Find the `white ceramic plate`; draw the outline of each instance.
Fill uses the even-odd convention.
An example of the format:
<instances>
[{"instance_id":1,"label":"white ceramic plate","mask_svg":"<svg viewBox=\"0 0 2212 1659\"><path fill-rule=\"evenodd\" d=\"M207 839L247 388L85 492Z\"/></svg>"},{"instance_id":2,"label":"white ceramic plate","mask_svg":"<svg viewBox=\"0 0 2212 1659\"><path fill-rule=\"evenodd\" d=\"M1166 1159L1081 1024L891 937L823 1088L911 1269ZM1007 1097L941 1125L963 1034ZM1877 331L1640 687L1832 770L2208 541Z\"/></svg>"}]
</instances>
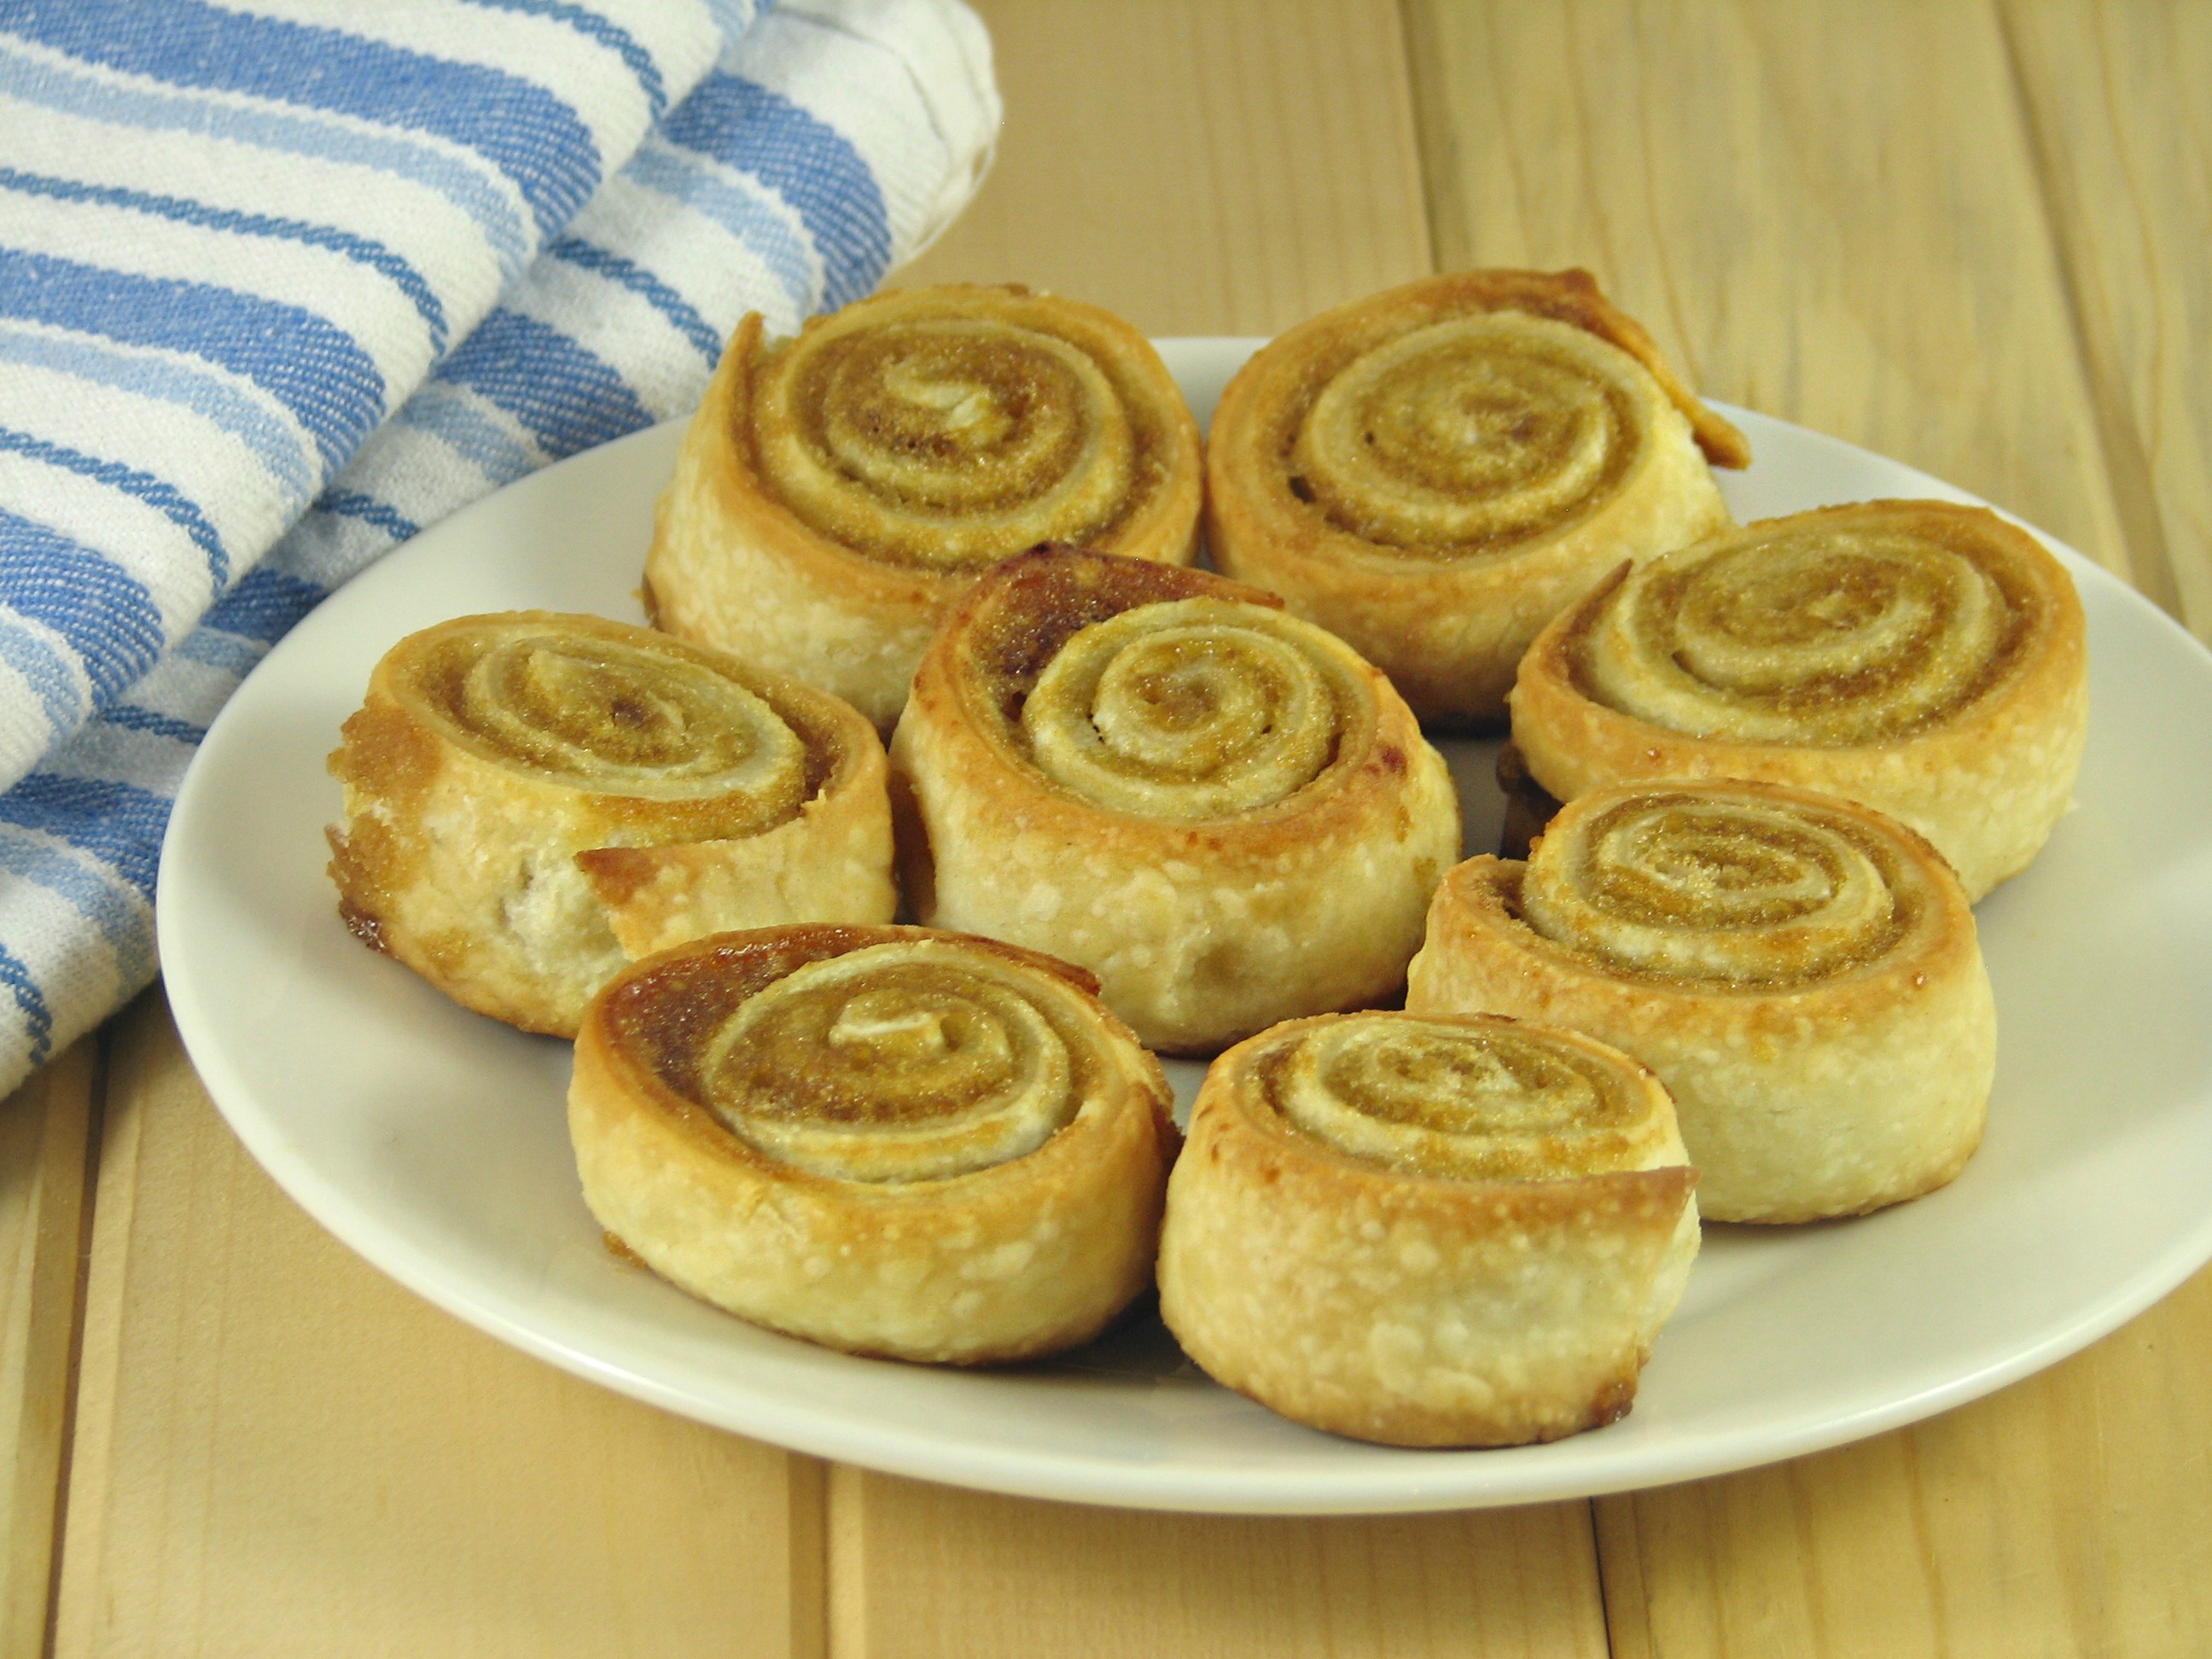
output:
<instances>
[{"instance_id":1,"label":"white ceramic plate","mask_svg":"<svg viewBox=\"0 0 2212 1659\"><path fill-rule=\"evenodd\" d=\"M322 832L340 799L322 764L379 655L406 633L458 614L535 606L632 618L653 499L671 466L680 429L667 424L538 473L425 532L318 609L258 668L216 724L179 795L161 869L160 939L172 1006L199 1075L247 1147L303 1207L381 1269L458 1316L560 1367L677 1412L814 1454L932 1480L1068 1500L1188 1510L1304 1512L1409 1510L1560 1498L1698 1477L1815 1450L1932 1414L2053 1363L2148 1306L2212 1253L2212 657L2124 586L2071 554L2092 636L2093 727L2079 800L2037 864L1980 907L2003 1034L1985 1145L1955 1184L1919 1201L1851 1223L1771 1231L1711 1226L1684 1304L1660 1338L1632 1415L1613 1426L1549 1445L1496 1451L1409 1453L1332 1438L1281 1420L1197 1374L1149 1312L1060 1361L973 1374L848 1358L747 1326L612 1258L580 1199L563 1122L568 1048L471 1015L350 938L337 919ZM1723 485L1744 519L1875 496L1968 497L1903 465L1770 419L1739 413L1759 459ZM1202 418L1253 342L1168 341L1167 358ZM1493 845L1499 806L1488 780L1492 744L1452 744L1474 851ZM1187 1100L1200 1068L1173 1066Z\"/></svg>"}]
</instances>

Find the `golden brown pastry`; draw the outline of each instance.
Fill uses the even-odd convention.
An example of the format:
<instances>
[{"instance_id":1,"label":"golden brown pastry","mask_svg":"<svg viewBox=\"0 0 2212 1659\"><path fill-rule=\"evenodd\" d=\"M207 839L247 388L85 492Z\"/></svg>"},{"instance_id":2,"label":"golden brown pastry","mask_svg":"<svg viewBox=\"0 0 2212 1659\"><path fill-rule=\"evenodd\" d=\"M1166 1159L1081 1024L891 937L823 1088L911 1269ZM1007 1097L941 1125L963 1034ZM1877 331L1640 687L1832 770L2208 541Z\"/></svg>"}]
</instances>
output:
<instances>
[{"instance_id":1,"label":"golden brown pastry","mask_svg":"<svg viewBox=\"0 0 2212 1659\"><path fill-rule=\"evenodd\" d=\"M1457 799L1445 768L1387 681L1335 637L1284 613L1272 597L1202 572L1064 550L1028 555L987 575L956 610L926 656L892 746L905 894L923 921L1006 939L1079 963L1100 979L1104 1000L1152 1048L1208 1052L1290 1016L1367 1005L1395 994L1419 939L1427 896L1458 849Z\"/></svg>"},{"instance_id":2,"label":"golden brown pastry","mask_svg":"<svg viewBox=\"0 0 2212 1659\"><path fill-rule=\"evenodd\" d=\"M1019 288L956 285L880 295L809 321L798 338L767 345L757 314L741 323L687 434L673 477L660 499L646 572L647 610L659 625L835 692L889 730L936 623L981 571L1047 539L1182 565L1193 558L1202 489L1197 426L1157 352L1128 325L1096 307Z\"/></svg>"},{"instance_id":3,"label":"golden brown pastry","mask_svg":"<svg viewBox=\"0 0 2212 1659\"><path fill-rule=\"evenodd\" d=\"M845 1351L957 1364L1026 1358L1088 1340L1150 1282L1167 1170L1177 1141L1162 1069L1067 966L993 942L904 927L801 927L719 936L681 946L625 971L592 1006L578 1039L568 1118L585 1197L595 1218L628 1250L683 1289L752 1322Z\"/></svg>"},{"instance_id":4,"label":"golden brown pastry","mask_svg":"<svg viewBox=\"0 0 2212 1659\"><path fill-rule=\"evenodd\" d=\"M1514 739L1535 781L1559 799L1635 780L1753 778L1826 791L1879 809L1919 831L1950 860L1972 901L2027 866L2067 808L2087 732L2087 658L2083 611L2067 572L2033 538L1986 510L1934 501L1884 501L1833 507L1753 524L1644 566L1603 587L1548 628L1525 659L1511 699Z\"/></svg>"},{"instance_id":5,"label":"golden brown pastry","mask_svg":"<svg viewBox=\"0 0 2212 1659\"><path fill-rule=\"evenodd\" d=\"M1847 801L1769 784L1713 782L1594 791L1561 809L1523 864L1478 856L1449 873L1431 906L1427 939L1411 970L1407 1008L1425 1013L1489 1012L1570 1026L1638 1056L1672 1092L1708 1219L1785 1223L1855 1214L1919 1195L1952 1180L1978 1146L1995 1068L1995 1012L1972 912L1951 869L1917 834L1879 813Z\"/></svg>"},{"instance_id":6,"label":"golden brown pastry","mask_svg":"<svg viewBox=\"0 0 2212 1659\"><path fill-rule=\"evenodd\" d=\"M1607 301L1585 270L1554 274L1486 270L1427 278L1321 314L1265 347L1231 382L1214 416L1207 452L1207 532L1214 562L1224 573L1282 593L1292 611L1338 633L1387 673L1424 721L1496 720L1519 658L1541 627L1622 561L1644 559L1725 528L1731 521L1706 463L1740 468L1750 459L1742 434L1697 399L1672 374L1644 329Z\"/></svg>"},{"instance_id":7,"label":"golden brown pastry","mask_svg":"<svg viewBox=\"0 0 2212 1659\"><path fill-rule=\"evenodd\" d=\"M591 617L519 612L458 618L405 638L382 658L329 766L345 786L344 820L329 831L342 915L363 942L393 955L465 1006L528 1030L573 1036L588 999L630 959L707 933L797 921L889 921L896 908L884 752L870 723L834 697L656 632Z\"/></svg>"},{"instance_id":8,"label":"golden brown pastry","mask_svg":"<svg viewBox=\"0 0 2212 1659\"><path fill-rule=\"evenodd\" d=\"M1629 1409L1655 1334L1680 1298L1699 1242L1696 1186L1666 1091L1642 1065L1585 1036L1498 1018L1425 1018L1393 1012L1291 1021L1230 1050L1209 1071L1192 1115L1189 1145L1170 1182L1159 1265L1162 1315L1191 1357L1217 1379L1297 1421L1355 1437L1401 1445L1498 1445L1553 1439L1617 1419Z\"/></svg>"}]
</instances>

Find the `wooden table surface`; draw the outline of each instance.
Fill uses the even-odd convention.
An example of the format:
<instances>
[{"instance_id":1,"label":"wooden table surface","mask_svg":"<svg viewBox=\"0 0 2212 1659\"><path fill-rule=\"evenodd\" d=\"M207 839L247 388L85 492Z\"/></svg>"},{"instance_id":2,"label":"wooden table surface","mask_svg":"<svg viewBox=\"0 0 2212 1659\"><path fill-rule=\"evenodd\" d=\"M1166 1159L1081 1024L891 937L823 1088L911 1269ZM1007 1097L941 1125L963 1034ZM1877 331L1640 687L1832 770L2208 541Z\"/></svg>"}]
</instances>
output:
<instances>
[{"instance_id":1,"label":"wooden table surface","mask_svg":"<svg viewBox=\"0 0 2212 1659\"><path fill-rule=\"evenodd\" d=\"M987 1497L824 1465L663 1415L528 1360L402 1292L320 1231L243 1154L198 1086L157 991L0 1109L0 1656L2164 1656L2212 1653L2212 1273L2071 1361L1972 1407L1852 1448L1730 1478L1588 1503L1401 1519L1263 1520L1147 1516ZM2212 628L2212 6L2058 0L1830 0L1804 4L1617 0L1147 0L1115 6L1005 0L988 5L1009 112L997 170L970 212L908 277L1021 280L1105 304L1154 333L1260 333L1433 268L1587 264L1706 392L1889 453L2008 506L2123 574L2204 635Z\"/></svg>"}]
</instances>

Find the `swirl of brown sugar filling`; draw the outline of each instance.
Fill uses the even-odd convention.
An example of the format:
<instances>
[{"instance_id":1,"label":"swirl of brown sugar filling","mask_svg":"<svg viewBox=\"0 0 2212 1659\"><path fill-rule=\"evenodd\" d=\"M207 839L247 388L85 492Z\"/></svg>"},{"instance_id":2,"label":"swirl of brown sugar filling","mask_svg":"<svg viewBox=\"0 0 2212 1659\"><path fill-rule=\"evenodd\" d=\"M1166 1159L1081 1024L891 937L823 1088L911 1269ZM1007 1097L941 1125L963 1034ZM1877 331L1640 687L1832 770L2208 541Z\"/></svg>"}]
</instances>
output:
<instances>
[{"instance_id":1,"label":"swirl of brown sugar filling","mask_svg":"<svg viewBox=\"0 0 2212 1659\"><path fill-rule=\"evenodd\" d=\"M1492 312L1437 322L1382 341L1334 370L1297 422L1289 460L1294 491L1338 528L1378 546L1414 556L1462 558L1505 552L1535 538L1554 534L1588 517L1615 493L1650 437L1652 410L1661 406L1643 367L1624 351L1572 324L1516 312Z\"/></svg>"},{"instance_id":2,"label":"swirl of brown sugar filling","mask_svg":"<svg viewBox=\"0 0 2212 1659\"><path fill-rule=\"evenodd\" d=\"M1262 1062L1267 1097L1282 1116L1301 1131L1358 1158L1410 1172L1464 1179L1546 1179L1640 1166L1647 1138L1668 1139L1652 1121L1649 1081L1632 1061L1563 1036L1501 1019L1444 1021L1378 1012L1309 1025L1273 1050Z\"/></svg>"},{"instance_id":3,"label":"swirl of brown sugar filling","mask_svg":"<svg viewBox=\"0 0 2212 1659\"><path fill-rule=\"evenodd\" d=\"M722 672L702 653L680 645L580 630L556 623L498 620L438 631L402 669L431 716L477 754L538 779L599 794L671 801L715 801L726 834L754 833L793 816L811 791L815 767L806 740L767 699Z\"/></svg>"},{"instance_id":4,"label":"swirl of brown sugar filling","mask_svg":"<svg viewBox=\"0 0 2212 1659\"><path fill-rule=\"evenodd\" d=\"M1887 836L1863 810L1826 806L1787 792L1735 792L1715 787L1692 791L1613 792L1586 797L1562 811L1532 850L1520 884L1519 911L1540 936L1617 970L1653 977L1773 988L1829 979L1882 957L1912 923L1920 910L1900 829Z\"/></svg>"},{"instance_id":5,"label":"swirl of brown sugar filling","mask_svg":"<svg viewBox=\"0 0 2212 1659\"><path fill-rule=\"evenodd\" d=\"M1077 328L1054 332L1040 301L988 290L964 290L937 308L899 295L839 313L780 348L761 372L751 440L763 478L785 506L815 532L853 550L891 563L950 573L976 571L1045 539L1105 546L1163 490L1172 434L1121 381L1108 349Z\"/></svg>"},{"instance_id":6,"label":"swirl of brown sugar filling","mask_svg":"<svg viewBox=\"0 0 2212 1659\"><path fill-rule=\"evenodd\" d=\"M1283 613L1271 594L1204 572L1046 547L1007 565L967 627L961 684L969 709L1004 755L1092 805L1156 821L1192 823L1273 806L1320 782L1361 748L1379 715L1375 693L1356 654L1328 632Z\"/></svg>"},{"instance_id":7,"label":"swirl of brown sugar filling","mask_svg":"<svg viewBox=\"0 0 2212 1659\"><path fill-rule=\"evenodd\" d=\"M2017 659L2034 599L1974 513L1913 502L1908 514L1886 515L1875 509L1763 526L1679 552L1631 573L1585 619L1577 679L1584 694L1615 710L1686 734L1748 742L1850 745L1904 738L1942 723L1984 695Z\"/></svg>"},{"instance_id":8,"label":"swirl of brown sugar filling","mask_svg":"<svg viewBox=\"0 0 2212 1659\"><path fill-rule=\"evenodd\" d=\"M1327 651L1316 651L1311 627L1267 609L1229 600L1199 598L1139 607L1084 628L1068 639L1041 673L1021 708L1020 727L1034 764L1048 777L1098 805L1147 817L1194 821L1272 805L1303 789L1326 769L1334 755L1343 705L1357 699L1357 686Z\"/></svg>"},{"instance_id":9,"label":"swirl of brown sugar filling","mask_svg":"<svg viewBox=\"0 0 2212 1659\"><path fill-rule=\"evenodd\" d=\"M1097 1057L1090 1051L1079 994L1070 982L1010 956L939 939L873 945L824 957L738 948L672 963L660 978L630 987L618 1022L672 1090L702 1106L728 1131L773 1160L825 1178L878 1183L947 1179L990 1168L1034 1152L1073 1118L1097 1085Z\"/></svg>"}]
</instances>

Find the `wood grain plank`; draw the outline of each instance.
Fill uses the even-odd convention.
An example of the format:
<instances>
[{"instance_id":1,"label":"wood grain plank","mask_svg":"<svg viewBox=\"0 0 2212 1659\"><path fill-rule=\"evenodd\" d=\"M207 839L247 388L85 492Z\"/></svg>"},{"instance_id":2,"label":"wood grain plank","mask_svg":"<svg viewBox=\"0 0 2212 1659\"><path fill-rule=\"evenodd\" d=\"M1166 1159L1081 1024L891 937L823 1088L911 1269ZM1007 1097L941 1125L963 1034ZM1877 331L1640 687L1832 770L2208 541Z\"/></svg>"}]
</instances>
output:
<instances>
[{"instance_id":1,"label":"wood grain plank","mask_svg":"<svg viewBox=\"0 0 2212 1659\"><path fill-rule=\"evenodd\" d=\"M2212 8L2182 4L2097 5L2086 0L2004 0L2002 10L2089 374L2090 387L2137 584L2206 639L2212 640L2212 266L2204 242L2212 222L2212 124L2203 94L2212 72Z\"/></svg>"},{"instance_id":2,"label":"wood grain plank","mask_svg":"<svg viewBox=\"0 0 2212 1659\"><path fill-rule=\"evenodd\" d=\"M112 1055L97 1193L55 1650L60 1656L568 1656L785 1655L820 1651L819 1466L647 1408L569 1377L465 1328L385 1279L315 1226L270 1183L217 1117L197 1082L156 992L125 1018Z\"/></svg>"},{"instance_id":3,"label":"wood grain plank","mask_svg":"<svg viewBox=\"0 0 2212 1659\"><path fill-rule=\"evenodd\" d=\"M969 214L901 281L1023 281L1111 307L1153 333L1270 333L1330 305L1424 274L1431 268L1398 13L1387 0L1301 0L1284 4L1158 0L1104 9L1002 0L981 7L994 33L1008 112L997 171ZM1003 1499L838 1469L831 1484L830 1646L842 1659L933 1655L1231 1655L1596 1654L1604 1639L1586 1504L1482 1515L1316 1522L1153 1516Z\"/></svg>"},{"instance_id":4,"label":"wood grain plank","mask_svg":"<svg viewBox=\"0 0 2212 1659\"><path fill-rule=\"evenodd\" d=\"M1709 392L1888 453L1998 501L2123 573L2130 570L2002 33L1986 5L1889 0L1810 0L1796 6L1584 0L1553 7L1411 1L1407 14L1438 258L1446 264L1587 264Z\"/></svg>"},{"instance_id":5,"label":"wood grain plank","mask_svg":"<svg viewBox=\"0 0 2212 1659\"><path fill-rule=\"evenodd\" d=\"M80 1247L96 1063L94 1040L86 1039L52 1062L0 1105L0 1659L36 1659L44 1644L78 1303Z\"/></svg>"},{"instance_id":6,"label":"wood grain plank","mask_svg":"<svg viewBox=\"0 0 2212 1659\"><path fill-rule=\"evenodd\" d=\"M1001 0L979 6L993 33L1007 113L995 167L975 201L937 246L896 279L902 286L947 281L1017 281L1108 307L1154 335L1273 332L1327 306L1427 272L1431 264L1397 14L1388 0L1137 0L1113 7L1066 5L1048 0Z\"/></svg>"},{"instance_id":7,"label":"wood grain plank","mask_svg":"<svg viewBox=\"0 0 2212 1659\"><path fill-rule=\"evenodd\" d=\"M1048 1654L1058 1659L1434 1659L1478 1653L1486 1659L1590 1659L1607 1651L1585 1504L1420 1516L1324 1519L1147 1515L1001 1498L842 1469L832 1475L832 1510L841 1527L831 1553L834 1654L880 1659L981 1659Z\"/></svg>"},{"instance_id":8,"label":"wood grain plank","mask_svg":"<svg viewBox=\"0 0 2212 1659\"><path fill-rule=\"evenodd\" d=\"M1662 4L1605 0L1551 9L1412 3L1407 11L1438 256L1447 263L1589 264L1713 392L1901 457L2016 509L2201 619L2188 527L2201 520L2201 421L2203 328L2201 167L2193 155L2173 177L2153 143L2212 66L2175 9L2014 5L2009 36L1987 6ZM1613 1652L1620 1656L2094 1655L2212 1651L2207 1439L2212 1278L2203 1277L2069 1364L1932 1423L1832 1454L1728 1479L1600 1501L1597 1524ZM2118 189L2124 149L2178 219L2163 268L2124 294L2113 271L2141 258ZM2056 158L2087 141L2094 151L2069 188L2043 192ZM2147 96L2136 84L2160 50L2175 55L2172 85ZM2098 91L2094 31L2109 58L2133 65ZM2031 88L2038 145L2015 94ZM2140 533L2147 509L2160 514L2160 538ZM2140 125L2118 108L2142 96Z\"/></svg>"}]
</instances>

